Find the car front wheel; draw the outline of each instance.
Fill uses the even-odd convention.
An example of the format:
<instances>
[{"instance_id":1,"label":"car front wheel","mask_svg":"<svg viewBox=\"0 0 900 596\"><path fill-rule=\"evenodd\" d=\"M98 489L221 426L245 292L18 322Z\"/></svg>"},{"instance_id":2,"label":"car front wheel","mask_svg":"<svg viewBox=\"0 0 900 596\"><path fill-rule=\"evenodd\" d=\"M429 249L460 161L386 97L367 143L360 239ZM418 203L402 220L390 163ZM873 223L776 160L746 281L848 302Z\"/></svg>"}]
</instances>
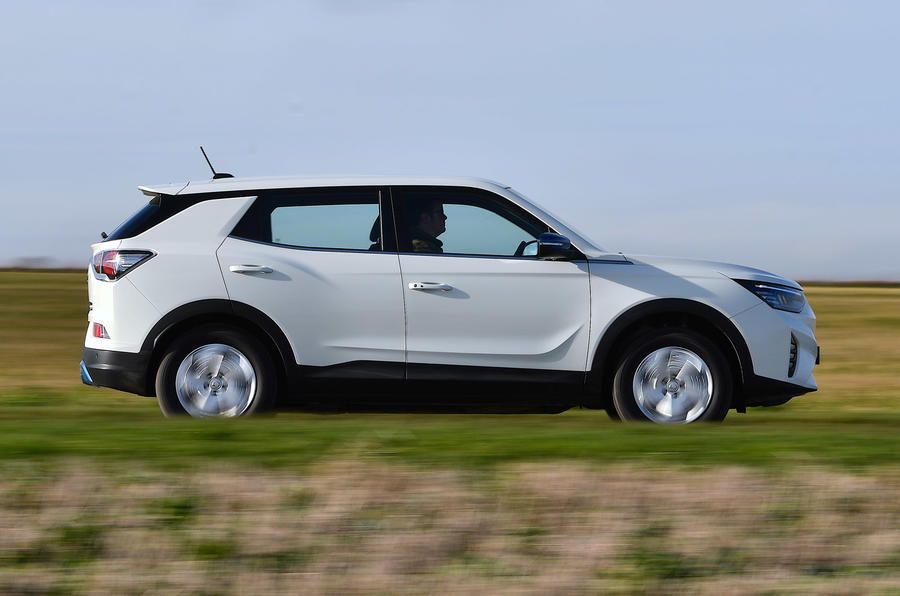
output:
<instances>
[{"instance_id":1,"label":"car front wheel","mask_svg":"<svg viewBox=\"0 0 900 596\"><path fill-rule=\"evenodd\" d=\"M188 415L199 418L244 416L269 409L274 401L276 375L265 347L253 337L237 330L210 327L192 331L179 338L170 345L161 361L156 378L156 392L162 412L167 416Z\"/></svg>"},{"instance_id":2,"label":"car front wheel","mask_svg":"<svg viewBox=\"0 0 900 596\"><path fill-rule=\"evenodd\" d=\"M613 382L613 400L616 412L624 420L638 420L666 424L683 424L701 421L720 421L724 419L730 406L732 393L732 377L728 364L718 348L704 336L687 330L651 330L638 336L629 343L617 367Z\"/></svg>"}]
</instances>

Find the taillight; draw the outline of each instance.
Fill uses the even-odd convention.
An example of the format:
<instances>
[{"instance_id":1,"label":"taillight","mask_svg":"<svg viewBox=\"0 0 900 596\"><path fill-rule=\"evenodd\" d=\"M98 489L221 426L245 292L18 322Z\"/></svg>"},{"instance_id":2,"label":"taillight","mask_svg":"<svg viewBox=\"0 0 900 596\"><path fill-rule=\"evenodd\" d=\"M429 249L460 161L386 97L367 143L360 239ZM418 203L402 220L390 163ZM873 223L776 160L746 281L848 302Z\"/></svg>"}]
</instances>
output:
<instances>
[{"instance_id":1,"label":"taillight","mask_svg":"<svg viewBox=\"0 0 900 596\"><path fill-rule=\"evenodd\" d=\"M110 251L100 251L94 255L92 266L95 278L104 281L114 281L122 277L131 269L153 256L153 253L146 251L122 251L112 250Z\"/></svg>"},{"instance_id":2,"label":"taillight","mask_svg":"<svg viewBox=\"0 0 900 596\"><path fill-rule=\"evenodd\" d=\"M92 335L96 338L109 339L110 337L104 325L95 322L92 326Z\"/></svg>"}]
</instances>

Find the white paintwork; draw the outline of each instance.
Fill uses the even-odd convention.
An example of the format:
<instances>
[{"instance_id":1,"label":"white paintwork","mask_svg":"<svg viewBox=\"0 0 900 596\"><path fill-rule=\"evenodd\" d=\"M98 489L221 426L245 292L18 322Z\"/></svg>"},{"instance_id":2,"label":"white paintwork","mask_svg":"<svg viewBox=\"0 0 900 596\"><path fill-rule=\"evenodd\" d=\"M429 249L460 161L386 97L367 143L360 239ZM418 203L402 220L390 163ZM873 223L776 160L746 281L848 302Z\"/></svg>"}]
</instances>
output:
<instances>
[{"instance_id":1,"label":"white paintwork","mask_svg":"<svg viewBox=\"0 0 900 596\"><path fill-rule=\"evenodd\" d=\"M808 303L803 312L795 314L773 309L737 283L731 278L761 281L800 288L796 282L757 269L729 264L695 260L645 256L633 257L627 255L629 264L590 261L592 305L591 359L605 332L621 314L638 304L660 298L677 298L691 300L709 306L732 320L745 338L751 353L755 373L761 376L814 388L812 369L816 356L815 317ZM798 339L798 366L793 377L788 377L787 365L791 330Z\"/></svg>"},{"instance_id":2,"label":"white paintwork","mask_svg":"<svg viewBox=\"0 0 900 596\"><path fill-rule=\"evenodd\" d=\"M817 386L813 374L817 350L817 343L815 337L815 316L808 304L802 313L794 314L773 309L764 304L760 304L735 317L731 320L742 334L753 357L754 372L760 376L789 382L813 389ZM791 332L798 340L798 358L795 374L788 378L786 364L788 357Z\"/></svg>"},{"instance_id":3,"label":"white paintwork","mask_svg":"<svg viewBox=\"0 0 900 596\"><path fill-rule=\"evenodd\" d=\"M140 188L147 195L239 191L251 195L261 189L355 186L429 185L470 187L490 191L518 205L564 235L589 258L588 264L527 259L395 254L360 251L300 250L226 237L253 200L252 196L201 202L134 238L92 245L93 250L136 249L153 251L157 255L117 282L101 282L89 274L90 320L105 324L112 339L93 339L88 328L86 347L136 352L158 319L183 304L207 298L232 299L250 304L268 315L284 330L300 365L325 366L360 360L509 367L582 372L591 365L598 344L615 319L636 305L661 298L681 298L705 304L732 320L747 342L757 375L814 388L813 368L816 352L815 317L808 305L803 313L793 314L770 308L731 278L769 282L800 288L795 282L767 272L731 264L661 257L634 256L605 251L518 193L496 182L468 178L384 177L293 177L289 178L235 179ZM798 339L798 365L794 377L786 376L790 333ZM450 286L413 287L423 283Z\"/></svg>"},{"instance_id":4,"label":"white paintwork","mask_svg":"<svg viewBox=\"0 0 900 596\"><path fill-rule=\"evenodd\" d=\"M589 334L590 308L587 263L507 258L494 258L417 254L401 254L400 264L406 295L407 353L408 362L573 371L584 371ZM409 287L416 283L446 284L450 291L419 291Z\"/></svg>"},{"instance_id":5,"label":"white paintwork","mask_svg":"<svg viewBox=\"0 0 900 596\"><path fill-rule=\"evenodd\" d=\"M147 333L162 315L135 287L127 275L116 282L106 282L98 280L94 277L93 272L88 270L88 290L91 307L88 316L88 326L84 345L89 348L137 353ZM94 322L104 325L109 335L109 339L95 338L92 334L92 326ZM101 243L91 246L95 250L113 250L120 242L115 241L108 243Z\"/></svg>"},{"instance_id":6,"label":"white paintwork","mask_svg":"<svg viewBox=\"0 0 900 596\"><path fill-rule=\"evenodd\" d=\"M251 305L265 313L285 332L299 365L326 366L361 360L403 362L405 351L403 296L397 255L377 252L304 250L249 241L229 237L217 251L231 299ZM273 269L270 274L246 274L229 271L235 265L256 265Z\"/></svg>"},{"instance_id":7,"label":"white paintwork","mask_svg":"<svg viewBox=\"0 0 900 596\"><path fill-rule=\"evenodd\" d=\"M201 202L190 207L173 217L135 237L122 240L119 249L152 250L158 255L127 276L150 302L162 313L167 313L187 303L207 299L227 299L228 296L216 256L215 251L255 199L251 196Z\"/></svg>"},{"instance_id":8,"label":"white paintwork","mask_svg":"<svg viewBox=\"0 0 900 596\"><path fill-rule=\"evenodd\" d=\"M205 299L229 299L215 251L252 202L253 196L202 202L192 206L139 235L119 241L92 245L93 253L103 250L148 250L157 254L115 282L99 281L89 273L89 296L94 305L93 318L107 326L111 340L94 339L88 347L137 353L140 349L146 336L162 316L185 304ZM146 302L152 310L143 307ZM133 287L133 293L125 289Z\"/></svg>"}]
</instances>

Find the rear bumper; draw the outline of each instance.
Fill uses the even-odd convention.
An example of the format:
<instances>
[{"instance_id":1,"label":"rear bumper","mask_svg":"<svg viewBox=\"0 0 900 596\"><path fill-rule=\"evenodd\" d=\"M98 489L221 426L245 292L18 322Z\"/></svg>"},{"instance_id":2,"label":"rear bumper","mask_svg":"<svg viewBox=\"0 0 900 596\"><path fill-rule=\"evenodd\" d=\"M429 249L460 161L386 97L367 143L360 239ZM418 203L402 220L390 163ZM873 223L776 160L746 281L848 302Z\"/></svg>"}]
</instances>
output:
<instances>
[{"instance_id":1,"label":"rear bumper","mask_svg":"<svg viewBox=\"0 0 900 596\"><path fill-rule=\"evenodd\" d=\"M121 352L117 351L85 348L80 366L82 382L89 385L110 388L145 396L153 396L155 392L148 378L151 358L150 354Z\"/></svg>"}]
</instances>

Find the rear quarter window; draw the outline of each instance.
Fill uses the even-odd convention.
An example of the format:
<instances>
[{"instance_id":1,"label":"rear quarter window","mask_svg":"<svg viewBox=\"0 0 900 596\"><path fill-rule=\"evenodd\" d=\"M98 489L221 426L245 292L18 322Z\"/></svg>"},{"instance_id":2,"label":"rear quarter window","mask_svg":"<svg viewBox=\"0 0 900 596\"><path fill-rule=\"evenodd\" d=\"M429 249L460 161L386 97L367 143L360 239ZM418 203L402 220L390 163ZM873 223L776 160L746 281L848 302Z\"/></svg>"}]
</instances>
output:
<instances>
[{"instance_id":1,"label":"rear quarter window","mask_svg":"<svg viewBox=\"0 0 900 596\"><path fill-rule=\"evenodd\" d=\"M120 225L108 236L106 240L121 240L136 236L159 224L188 207L199 202L199 198L176 197L167 195L161 195L155 197L147 204Z\"/></svg>"},{"instance_id":2,"label":"rear quarter window","mask_svg":"<svg viewBox=\"0 0 900 596\"><path fill-rule=\"evenodd\" d=\"M159 203L155 204L151 201L122 223L107 237L107 240L119 240L135 236L145 231L157 223L158 215L160 208Z\"/></svg>"}]
</instances>

